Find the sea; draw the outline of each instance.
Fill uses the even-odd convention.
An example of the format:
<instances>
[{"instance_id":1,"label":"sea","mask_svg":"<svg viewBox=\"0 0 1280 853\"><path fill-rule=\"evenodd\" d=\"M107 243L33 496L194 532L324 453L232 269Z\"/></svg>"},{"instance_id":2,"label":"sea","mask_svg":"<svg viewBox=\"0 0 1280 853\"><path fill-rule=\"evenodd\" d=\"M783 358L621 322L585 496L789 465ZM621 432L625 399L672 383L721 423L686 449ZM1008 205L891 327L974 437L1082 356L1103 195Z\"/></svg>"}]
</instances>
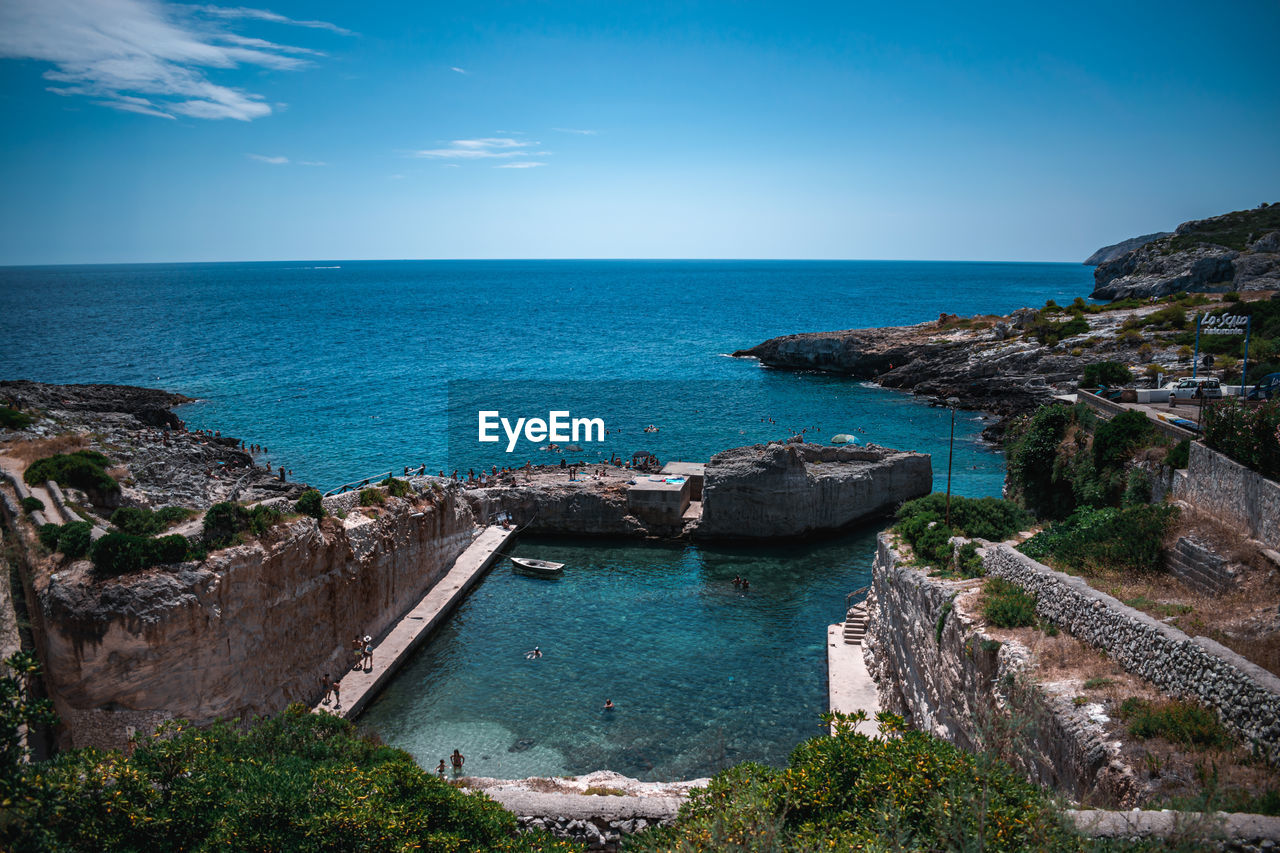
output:
<instances>
[{"instance_id":1,"label":"sea","mask_svg":"<svg viewBox=\"0 0 1280 853\"><path fill-rule=\"evenodd\" d=\"M177 411L190 427L215 429L267 448L261 458L322 489L405 467L432 471L558 462L565 454L528 441L507 454L504 442L481 444L473 430L478 406L516 419L571 408L574 416L600 417L609 430L607 444L582 446L584 457L651 451L664 460L704 460L721 449L804 433L822 443L841 432L867 443L933 453L935 489L945 488L949 452L957 495L1000 495L1004 456L979 437L987 419L976 412L953 413L922 400L849 378L772 370L728 354L781 334L919 323L947 314L991 314L1089 295L1092 269L1079 264L870 261L333 261L38 267L0 268L0 379L129 384L172 390L197 400ZM520 553L569 564L560 581L522 577L500 565L479 585L446 626L411 659L359 722L431 768L456 747L468 756L467 772L500 777L577 774L607 768L643 779L694 778L746 759L781 765L797 742L819 733L826 704L825 626L842 619L845 594L869 582L876 524L826 540L750 548L562 539L520 541ZM730 583L737 573L753 580L745 596ZM536 644L545 656L530 662L522 653Z\"/></svg>"}]
</instances>

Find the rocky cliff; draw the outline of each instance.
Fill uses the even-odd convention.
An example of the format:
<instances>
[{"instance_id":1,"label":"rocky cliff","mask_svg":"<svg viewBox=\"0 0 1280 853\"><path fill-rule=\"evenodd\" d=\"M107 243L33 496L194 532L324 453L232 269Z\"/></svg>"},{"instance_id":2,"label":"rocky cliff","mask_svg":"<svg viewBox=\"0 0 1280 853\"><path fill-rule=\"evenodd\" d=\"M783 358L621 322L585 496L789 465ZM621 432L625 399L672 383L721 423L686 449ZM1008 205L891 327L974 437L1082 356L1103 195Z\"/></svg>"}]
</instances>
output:
<instances>
[{"instance_id":1,"label":"rocky cliff","mask_svg":"<svg viewBox=\"0 0 1280 853\"><path fill-rule=\"evenodd\" d=\"M1161 296L1182 290L1215 292L1280 289L1280 203L1181 224L1173 234L1154 240L1120 256L1100 263L1095 270L1095 287L1091 297L1097 299Z\"/></svg>"},{"instance_id":2,"label":"rocky cliff","mask_svg":"<svg viewBox=\"0 0 1280 853\"><path fill-rule=\"evenodd\" d=\"M345 519L300 519L280 524L256 541L211 554L204 562L152 569L133 576L101 581L84 560L63 568L46 563L33 577L37 643L45 669L45 680L74 745L120 745L131 730L145 730L164 717L184 717L198 722L276 712L291 702L317 700L320 676L349 666L348 642L355 634L380 634L433 584L471 540L475 529L471 511L456 487L439 491L429 488L406 499L389 498L385 509L352 510Z\"/></svg>"},{"instance_id":3,"label":"rocky cliff","mask_svg":"<svg viewBox=\"0 0 1280 853\"><path fill-rule=\"evenodd\" d=\"M927 494L933 485L930 456L876 447L835 447L795 443L775 443L733 449L714 455L705 468L702 517L694 532L695 537L713 539L746 539L799 537L814 532L836 531L857 522L893 512L901 502Z\"/></svg>"},{"instance_id":4,"label":"rocky cliff","mask_svg":"<svg viewBox=\"0 0 1280 853\"><path fill-rule=\"evenodd\" d=\"M1169 236L1174 232L1154 232L1154 233L1128 239L1115 244L1098 249L1083 262L1084 265L1095 266L1105 262L1114 260L1154 240Z\"/></svg>"},{"instance_id":5,"label":"rocky cliff","mask_svg":"<svg viewBox=\"0 0 1280 853\"><path fill-rule=\"evenodd\" d=\"M525 482L515 481L486 488L470 489L466 494L479 518L491 518L505 512L514 525L533 533L579 535L644 536L650 533L641 522L628 512L626 476L620 469L610 469L618 478L605 481L587 480L569 482L561 475L540 476Z\"/></svg>"}]
</instances>

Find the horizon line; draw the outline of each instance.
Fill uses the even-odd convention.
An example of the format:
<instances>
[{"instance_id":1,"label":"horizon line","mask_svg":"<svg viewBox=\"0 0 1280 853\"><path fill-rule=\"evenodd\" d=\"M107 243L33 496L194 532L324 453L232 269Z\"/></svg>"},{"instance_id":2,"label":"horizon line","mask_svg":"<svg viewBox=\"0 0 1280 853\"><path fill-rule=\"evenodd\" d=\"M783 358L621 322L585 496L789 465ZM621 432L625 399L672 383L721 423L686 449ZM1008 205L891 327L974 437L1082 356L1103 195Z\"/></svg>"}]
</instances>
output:
<instances>
[{"instance_id":1,"label":"horizon line","mask_svg":"<svg viewBox=\"0 0 1280 853\"><path fill-rule=\"evenodd\" d=\"M501 262L741 262L794 263L963 263L1034 264L1067 264L1089 266L1082 261L1058 260L947 259L927 258L850 258L828 257L805 258L743 257L444 257L419 258L373 257L369 258L291 258L244 260L179 260L12 263L0 264L0 270L41 268L181 265L298 263L302 264L404 262L414 263Z\"/></svg>"}]
</instances>

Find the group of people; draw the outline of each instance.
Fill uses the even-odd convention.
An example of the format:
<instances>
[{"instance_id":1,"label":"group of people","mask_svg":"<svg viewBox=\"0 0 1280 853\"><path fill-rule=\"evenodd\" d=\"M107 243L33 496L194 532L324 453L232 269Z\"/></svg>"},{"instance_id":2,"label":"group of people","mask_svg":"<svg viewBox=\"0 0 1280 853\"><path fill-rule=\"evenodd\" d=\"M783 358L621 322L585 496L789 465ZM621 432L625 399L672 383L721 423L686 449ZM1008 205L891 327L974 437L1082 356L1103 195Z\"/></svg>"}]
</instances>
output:
<instances>
[{"instance_id":1,"label":"group of people","mask_svg":"<svg viewBox=\"0 0 1280 853\"><path fill-rule=\"evenodd\" d=\"M455 775L460 774L465 762L465 757L456 747L449 759ZM436 773L440 778L444 778L446 774L446 769L445 760L441 759L436 769Z\"/></svg>"},{"instance_id":2,"label":"group of people","mask_svg":"<svg viewBox=\"0 0 1280 853\"><path fill-rule=\"evenodd\" d=\"M745 592L750 589L750 584L748 580L736 574L733 583L735 587Z\"/></svg>"},{"instance_id":3,"label":"group of people","mask_svg":"<svg viewBox=\"0 0 1280 853\"><path fill-rule=\"evenodd\" d=\"M366 671L372 671L373 665L373 654L372 637L368 635L362 636L356 635L351 642L351 650L354 661L352 670L364 669Z\"/></svg>"}]
</instances>

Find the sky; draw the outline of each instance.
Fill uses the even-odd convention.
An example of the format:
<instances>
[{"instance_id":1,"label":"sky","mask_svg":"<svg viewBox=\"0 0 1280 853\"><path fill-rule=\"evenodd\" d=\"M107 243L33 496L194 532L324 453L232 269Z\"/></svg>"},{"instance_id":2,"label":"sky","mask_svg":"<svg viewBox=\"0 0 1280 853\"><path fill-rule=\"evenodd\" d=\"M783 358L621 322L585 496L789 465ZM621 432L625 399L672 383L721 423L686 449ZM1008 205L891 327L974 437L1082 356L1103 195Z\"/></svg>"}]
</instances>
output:
<instances>
[{"instance_id":1,"label":"sky","mask_svg":"<svg viewBox=\"0 0 1280 853\"><path fill-rule=\"evenodd\" d=\"M1019 3L486 2L284 2L245 6L167 3L156 0L0 0L0 265L80 263L408 258L717 258L1080 261L1099 246L1219 213L1280 200L1280 2Z\"/></svg>"}]
</instances>

